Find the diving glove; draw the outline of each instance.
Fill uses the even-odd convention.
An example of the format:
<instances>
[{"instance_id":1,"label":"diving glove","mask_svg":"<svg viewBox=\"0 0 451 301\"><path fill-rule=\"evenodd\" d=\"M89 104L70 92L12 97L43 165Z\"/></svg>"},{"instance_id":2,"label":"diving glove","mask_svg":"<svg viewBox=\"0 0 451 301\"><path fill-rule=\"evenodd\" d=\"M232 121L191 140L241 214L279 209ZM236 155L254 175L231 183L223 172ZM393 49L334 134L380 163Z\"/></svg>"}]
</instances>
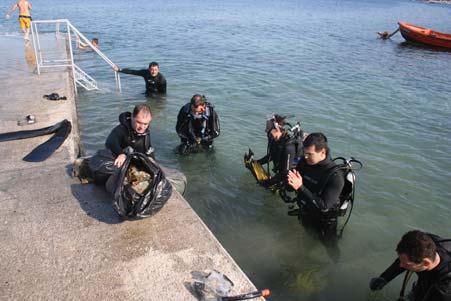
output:
<instances>
[{"instance_id":1,"label":"diving glove","mask_svg":"<svg viewBox=\"0 0 451 301\"><path fill-rule=\"evenodd\" d=\"M380 277L375 277L370 280L369 286L372 291L379 290L381 290L387 283L387 282L384 278Z\"/></svg>"}]
</instances>

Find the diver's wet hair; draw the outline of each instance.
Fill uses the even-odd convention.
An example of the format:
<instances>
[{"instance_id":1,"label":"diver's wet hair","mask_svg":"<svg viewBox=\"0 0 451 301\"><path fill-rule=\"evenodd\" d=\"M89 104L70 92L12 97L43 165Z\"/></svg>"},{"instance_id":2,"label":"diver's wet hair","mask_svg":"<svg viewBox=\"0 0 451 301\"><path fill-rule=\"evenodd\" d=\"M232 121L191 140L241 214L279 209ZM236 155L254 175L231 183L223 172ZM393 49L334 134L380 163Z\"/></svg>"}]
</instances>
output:
<instances>
[{"instance_id":1,"label":"diver's wet hair","mask_svg":"<svg viewBox=\"0 0 451 301\"><path fill-rule=\"evenodd\" d=\"M143 103L144 104L139 104L135 106L133 112L132 111L132 116L135 117L140 113L143 113L144 115L148 115L152 116L151 110L149 106L147 104Z\"/></svg>"},{"instance_id":2,"label":"diver's wet hair","mask_svg":"<svg viewBox=\"0 0 451 301\"><path fill-rule=\"evenodd\" d=\"M415 263L422 263L422 260L426 258L433 260L435 260L437 250L434 242L430 236L423 232L418 230L413 230L406 233L402 236L401 240L398 244L396 250L398 254L403 254L408 255L409 259Z\"/></svg>"},{"instance_id":3,"label":"diver's wet hair","mask_svg":"<svg viewBox=\"0 0 451 301\"><path fill-rule=\"evenodd\" d=\"M152 67L157 66L155 67L159 67L159 64L156 62L154 61L149 64L149 69Z\"/></svg>"},{"instance_id":4,"label":"diver's wet hair","mask_svg":"<svg viewBox=\"0 0 451 301\"><path fill-rule=\"evenodd\" d=\"M196 94L191 98L190 105L196 108L199 106L204 105L206 101L206 99L204 95Z\"/></svg>"},{"instance_id":5,"label":"diver's wet hair","mask_svg":"<svg viewBox=\"0 0 451 301\"><path fill-rule=\"evenodd\" d=\"M303 143L304 148L311 147L313 144L315 147L315 151L318 152L323 149L329 150L328 149L327 139L325 135L319 132L316 133L312 133L307 136Z\"/></svg>"},{"instance_id":6,"label":"diver's wet hair","mask_svg":"<svg viewBox=\"0 0 451 301\"><path fill-rule=\"evenodd\" d=\"M98 38L93 38L91 43L95 43L98 44L99 42Z\"/></svg>"}]
</instances>

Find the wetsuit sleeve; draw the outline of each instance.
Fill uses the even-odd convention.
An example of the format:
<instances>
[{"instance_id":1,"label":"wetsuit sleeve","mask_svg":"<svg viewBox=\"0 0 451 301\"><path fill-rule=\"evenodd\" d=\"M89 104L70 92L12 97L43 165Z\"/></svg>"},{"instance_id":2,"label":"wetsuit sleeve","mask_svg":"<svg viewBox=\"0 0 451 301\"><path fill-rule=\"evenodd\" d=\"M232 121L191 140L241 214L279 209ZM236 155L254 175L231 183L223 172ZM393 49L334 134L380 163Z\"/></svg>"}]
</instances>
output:
<instances>
[{"instance_id":1,"label":"wetsuit sleeve","mask_svg":"<svg viewBox=\"0 0 451 301\"><path fill-rule=\"evenodd\" d=\"M399 258L398 258L379 276L385 279L387 283L389 282L405 271L405 269L399 266L400 262Z\"/></svg>"},{"instance_id":2,"label":"wetsuit sleeve","mask_svg":"<svg viewBox=\"0 0 451 301\"><path fill-rule=\"evenodd\" d=\"M109 136L108 136L105 144L106 148L110 149L113 153L117 156L122 153L123 153L123 150L126 146L123 145L126 137L126 133L121 129L121 126L116 126L112 131Z\"/></svg>"},{"instance_id":3,"label":"wetsuit sleeve","mask_svg":"<svg viewBox=\"0 0 451 301\"><path fill-rule=\"evenodd\" d=\"M190 127L189 123L190 119L187 117L184 108L186 107L182 107L179 112L177 118L176 131L178 135L181 139L187 140L188 142L193 143L197 140L194 134L190 132Z\"/></svg>"},{"instance_id":4,"label":"wetsuit sleeve","mask_svg":"<svg viewBox=\"0 0 451 301\"><path fill-rule=\"evenodd\" d=\"M145 77L148 72L148 70L144 69L140 70L136 70L130 69L124 68L126 69L119 69L118 72L126 74L136 75L140 76Z\"/></svg>"},{"instance_id":5,"label":"wetsuit sleeve","mask_svg":"<svg viewBox=\"0 0 451 301\"><path fill-rule=\"evenodd\" d=\"M220 125L219 118L216 112L213 108L210 108L212 112L211 117L208 122L209 126L209 134L202 139L205 141L210 141L214 139L220 135Z\"/></svg>"},{"instance_id":6,"label":"wetsuit sleeve","mask_svg":"<svg viewBox=\"0 0 451 301\"><path fill-rule=\"evenodd\" d=\"M296 155L296 148L294 144L289 144L284 146L284 151L283 156L281 156L279 164L279 173L283 173L287 174L291 167L291 163L292 163ZM341 194L341 189L340 192Z\"/></svg>"},{"instance_id":7,"label":"wetsuit sleeve","mask_svg":"<svg viewBox=\"0 0 451 301\"><path fill-rule=\"evenodd\" d=\"M277 174L274 175L271 179L268 184L272 185L270 184L286 183L287 179L287 175L290 167L290 163L293 159L293 157L295 154L295 148L293 144L289 144L291 145L285 145L284 148L283 154L279 157L279 161L276 165L278 169L277 170Z\"/></svg>"},{"instance_id":8,"label":"wetsuit sleeve","mask_svg":"<svg viewBox=\"0 0 451 301\"><path fill-rule=\"evenodd\" d=\"M160 74L160 80L158 82L157 89L159 93L166 93L166 80L164 76Z\"/></svg>"},{"instance_id":9,"label":"wetsuit sleeve","mask_svg":"<svg viewBox=\"0 0 451 301\"><path fill-rule=\"evenodd\" d=\"M257 160L261 165L266 164L272 161L271 150L272 150L271 146L272 148L271 139L270 141L268 137L267 152L267 154L263 157L261 159Z\"/></svg>"},{"instance_id":10,"label":"wetsuit sleeve","mask_svg":"<svg viewBox=\"0 0 451 301\"><path fill-rule=\"evenodd\" d=\"M298 190L298 195L304 200L312 204L322 211L326 211L335 207L340 194L343 188L344 184L344 178L340 173L336 172L332 175L331 175L322 192L321 196L316 193L312 193L305 185L301 186Z\"/></svg>"}]
</instances>

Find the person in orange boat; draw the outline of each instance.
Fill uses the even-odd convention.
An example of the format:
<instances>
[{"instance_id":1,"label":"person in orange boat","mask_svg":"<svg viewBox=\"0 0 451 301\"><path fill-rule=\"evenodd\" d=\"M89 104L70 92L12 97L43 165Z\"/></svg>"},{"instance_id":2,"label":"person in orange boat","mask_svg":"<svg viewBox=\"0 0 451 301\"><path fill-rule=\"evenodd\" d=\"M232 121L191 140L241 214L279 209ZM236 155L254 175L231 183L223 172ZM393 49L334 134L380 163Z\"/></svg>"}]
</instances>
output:
<instances>
[{"instance_id":1,"label":"person in orange boat","mask_svg":"<svg viewBox=\"0 0 451 301\"><path fill-rule=\"evenodd\" d=\"M19 8L19 20L20 26L24 34L24 38L25 40L29 40L29 35L31 24L32 19L30 13L30 11L32 8L31 4L27 1L23 0L20 0L12 6L6 15L6 18L9 19L12 12L18 8Z\"/></svg>"}]
</instances>

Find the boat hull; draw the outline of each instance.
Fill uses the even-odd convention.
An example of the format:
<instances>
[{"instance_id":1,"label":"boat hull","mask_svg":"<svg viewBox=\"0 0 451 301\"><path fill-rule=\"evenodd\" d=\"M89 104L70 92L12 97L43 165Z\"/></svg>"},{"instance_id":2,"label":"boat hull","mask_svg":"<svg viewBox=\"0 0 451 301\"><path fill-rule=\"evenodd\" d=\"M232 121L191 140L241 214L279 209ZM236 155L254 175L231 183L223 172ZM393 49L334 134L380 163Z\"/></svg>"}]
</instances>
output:
<instances>
[{"instance_id":1,"label":"boat hull","mask_svg":"<svg viewBox=\"0 0 451 301\"><path fill-rule=\"evenodd\" d=\"M446 48L451 50L451 34L447 34L438 32L433 30L417 26L403 22L399 22L399 28L401 33L404 38L408 41L419 43L432 46Z\"/></svg>"}]
</instances>

